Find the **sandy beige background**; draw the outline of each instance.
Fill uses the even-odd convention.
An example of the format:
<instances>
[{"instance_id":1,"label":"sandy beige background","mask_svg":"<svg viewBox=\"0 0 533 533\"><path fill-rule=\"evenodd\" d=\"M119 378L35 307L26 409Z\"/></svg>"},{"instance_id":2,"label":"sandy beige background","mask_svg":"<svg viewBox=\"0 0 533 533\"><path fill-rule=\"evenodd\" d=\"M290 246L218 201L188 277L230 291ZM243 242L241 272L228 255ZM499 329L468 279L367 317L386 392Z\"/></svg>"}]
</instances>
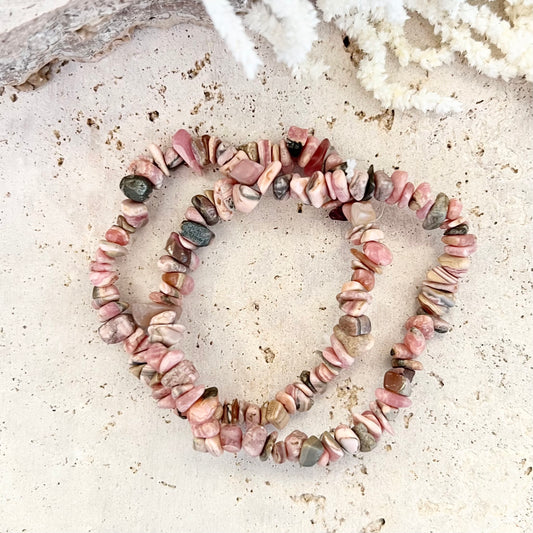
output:
<instances>
[{"instance_id":1,"label":"sandy beige background","mask_svg":"<svg viewBox=\"0 0 533 533\"><path fill-rule=\"evenodd\" d=\"M0 361L0 532L278 532L510 533L531 531L532 440L531 359L533 344L531 287L532 169L532 87L521 80L506 83L479 76L462 64L431 74L414 70L400 76L457 97L466 104L462 113L445 117L408 112L386 113L360 88L338 35L323 26L318 51L332 67L319 81L294 81L263 46L259 51L266 64L257 81L247 82L216 35L206 27L182 26L169 31L145 30L97 64L64 64L51 82L36 92L19 94L7 89L0 97L0 221L2 226ZM323 470L266 464L227 454L217 459L192 451L189 430L178 418L156 408L145 387L131 377L122 348L102 345L96 333L97 320L89 305L88 262L106 228L112 223L122 196L117 186L130 160L144 151L151 140L166 146L178 127L217 134L236 144L266 136L278 140L291 124L314 126L319 136L328 137L340 152L389 171L397 165L411 172L415 181L429 180L435 190L461 197L480 246L451 318L455 330L432 341L413 391L413 407L404 411L395 424L396 436L384 436L375 452L346 459ZM195 274L197 289L188 299L182 319L188 330L183 349L194 359L207 384L218 384L222 397L262 401L310 365L338 317L335 295L350 273L348 248L343 240L345 228L317 211L267 198L257 211L217 227L215 245L201 253L203 264ZM377 341L373 351L330 388L322 401L283 432L282 437L296 427L311 434L347 421L349 405L364 409L387 366L389 346L400 338L402 322L415 311L416 290L441 249L439 238L415 225L411 214L386 209L381 218L395 261L379 280L370 313ZM191 196L215 182L211 171L198 179L181 170L150 200L151 224L136 236L130 256L123 262L120 286L130 300L143 300L157 285L156 261L168 233L178 225Z\"/></svg>"}]
</instances>

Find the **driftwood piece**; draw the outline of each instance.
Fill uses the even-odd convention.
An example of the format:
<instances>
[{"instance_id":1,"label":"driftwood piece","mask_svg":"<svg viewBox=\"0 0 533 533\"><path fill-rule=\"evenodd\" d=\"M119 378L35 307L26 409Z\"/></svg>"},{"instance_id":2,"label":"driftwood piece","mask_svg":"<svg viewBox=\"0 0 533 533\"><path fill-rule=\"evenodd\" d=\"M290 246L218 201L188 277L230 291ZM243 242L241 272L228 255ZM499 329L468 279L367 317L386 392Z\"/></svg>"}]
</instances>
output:
<instances>
[{"instance_id":1,"label":"driftwood piece","mask_svg":"<svg viewBox=\"0 0 533 533\"><path fill-rule=\"evenodd\" d=\"M149 26L170 27L183 22L191 22L205 24L210 22L201 2L196 0L71 0L65 5L36 18L0 35L0 86L15 86L22 90L30 90L46 82L50 74L50 66L57 61L94 61L106 54L116 45L129 39L134 29L138 27ZM237 12L245 12L247 0L231 0Z\"/></svg>"}]
</instances>

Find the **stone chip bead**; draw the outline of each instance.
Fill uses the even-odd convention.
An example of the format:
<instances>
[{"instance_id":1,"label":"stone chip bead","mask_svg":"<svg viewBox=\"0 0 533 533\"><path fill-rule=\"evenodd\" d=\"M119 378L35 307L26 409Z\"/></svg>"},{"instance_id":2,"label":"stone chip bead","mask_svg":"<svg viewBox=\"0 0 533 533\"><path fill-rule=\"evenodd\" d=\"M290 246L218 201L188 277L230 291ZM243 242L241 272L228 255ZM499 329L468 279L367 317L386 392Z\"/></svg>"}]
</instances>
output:
<instances>
[{"instance_id":1,"label":"stone chip bead","mask_svg":"<svg viewBox=\"0 0 533 533\"><path fill-rule=\"evenodd\" d=\"M132 316L127 314L119 314L102 325L98 330L99 335L106 344L115 344L126 340L135 330L135 324Z\"/></svg>"},{"instance_id":2,"label":"stone chip bead","mask_svg":"<svg viewBox=\"0 0 533 533\"><path fill-rule=\"evenodd\" d=\"M447 195L443 193L439 193L436 198L434 203L424 220L422 225L424 229L428 230L432 230L437 228L446 220L446 216L448 209L449 203L449 199Z\"/></svg>"},{"instance_id":3,"label":"stone chip bead","mask_svg":"<svg viewBox=\"0 0 533 533\"><path fill-rule=\"evenodd\" d=\"M276 177L273 182L272 186L274 195L276 199L281 200L288 198L290 190L291 175L282 175Z\"/></svg>"},{"instance_id":4,"label":"stone chip bead","mask_svg":"<svg viewBox=\"0 0 533 533\"><path fill-rule=\"evenodd\" d=\"M239 425L235 424L222 424L220 431L220 439L222 448L226 451L232 453L238 453L242 446L242 430Z\"/></svg>"},{"instance_id":5,"label":"stone chip bead","mask_svg":"<svg viewBox=\"0 0 533 533\"><path fill-rule=\"evenodd\" d=\"M384 376L384 388L390 391L400 394L404 396L411 396L411 384L410 380L405 377L403 368L394 368L386 372Z\"/></svg>"},{"instance_id":6,"label":"stone chip bead","mask_svg":"<svg viewBox=\"0 0 533 533\"><path fill-rule=\"evenodd\" d=\"M426 346L425 338L423 334L420 330L415 327L411 327L407 332L404 337L404 343L410 352L416 356L422 354Z\"/></svg>"},{"instance_id":7,"label":"stone chip bead","mask_svg":"<svg viewBox=\"0 0 533 533\"><path fill-rule=\"evenodd\" d=\"M378 201L386 201L391 195L393 191L394 187L393 183L390 177L382 170L379 170L374 173L375 185L374 198Z\"/></svg>"},{"instance_id":8,"label":"stone chip bead","mask_svg":"<svg viewBox=\"0 0 533 533\"><path fill-rule=\"evenodd\" d=\"M267 431L264 427L258 424L252 424L247 429L242 438L242 447L251 457L258 457L262 451L268 436Z\"/></svg>"},{"instance_id":9,"label":"stone chip bead","mask_svg":"<svg viewBox=\"0 0 533 533\"><path fill-rule=\"evenodd\" d=\"M262 196L260 192L246 185L235 184L233 188L233 198L235 209L244 213L250 213L259 203Z\"/></svg>"},{"instance_id":10,"label":"stone chip bead","mask_svg":"<svg viewBox=\"0 0 533 533\"><path fill-rule=\"evenodd\" d=\"M298 430L295 430L288 435L285 439L286 456L288 461L294 462L298 461L303 444L307 438L306 434Z\"/></svg>"},{"instance_id":11,"label":"stone chip bead","mask_svg":"<svg viewBox=\"0 0 533 533\"><path fill-rule=\"evenodd\" d=\"M274 444L272 451L272 456L274 463L279 464L284 463L287 459L287 454L285 445L284 441L279 441Z\"/></svg>"},{"instance_id":12,"label":"stone chip bead","mask_svg":"<svg viewBox=\"0 0 533 533\"><path fill-rule=\"evenodd\" d=\"M263 448L259 456L261 461L266 461L271 455L278 436L278 431L272 431L268 436L266 440Z\"/></svg>"},{"instance_id":13,"label":"stone chip bead","mask_svg":"<svg viewBox=\"0 0 533 533\"><path fill-rule=\"evenodd\" d=\"M300 452L299 458L299 462L300 466L307 467L313 466L318 462L325 450L324 446L319 438L313 435L312 435L303 442Z\"/></svg>"},{"instance_id":14,"label":"stone chip bead","mask_svg":"<svg viewBox=\"0 0 533 533\"><path fill-rule=\"evenodd\" d=\"M371 322L368 316L364 315L357 317L353 317L349 315L344 315L339 319L338 326L346 335L351 336L357 336L369 334L371 331Z\"/></svg>"},{"instance_id":15,"label":"stone chip bead","mask_svg":"<svg viewBox=\"0 0 533 533\"><path fill-rule=\"evenodd\" d=\"M277 400L273 400L268 403L266 413L266 420L279 430L283 429L288 423L290 419L290 415L289 414L282 403Z\"/></svg>"},{"instance_id":16,"label":"stone chip bead","mask_svg":"<svg viewBox=\"0 0 533 533\"><path fill-rule=\"evenodd\" d=\"M336 337L342 344L348 353L353 357L357 356L372 349L374 345L374 338L370 333L357 335L357 336L348 335L339 325L335 325L333 330Z\"/></svg>"},{"instance_id":17,"label":"stone chip bead","mask_svg":"<svg viewBox=\"0 0 533 533\"><path fill-rule=\"evenodd\" d=\"M325 450L329 453L329 461L334 462L344 456L344 451L331 432L327 431L324 431L320 438Z\"/></svg>"},{"instance_id":18,"label":"stone chip bead","mask_svg":"<svg viewBox=\"0 0 533 533\"><path fill-rule=\"evenodd\" d=\"M215 206L207 196L201 195L196 195L191 200L192 204L198 211L204 220L206 224L210 226L218 223L220 219Z\"/></svg>"},{"instance_id":19,"label":"stone chip bead","mask_svg":"<svg viewBox=\"0 0 533 533\"><path fill-rule=\"evenodd\" d=\"M344 424L339 424L336 428L334 432L335 440L337 441L344 451L352 455L358 452L360 447L360 442L358 437L353 430Z\"/></svg>"},{"instance_id":20,"label":"stone chip bead","mask_svg":"<svg viewBox=\"0 0 533 533\"><path fill-rule=\"evenodd\" d=\"M382 266L389 266L392 262L392 254L388 247L381 243L373 241L369 241L364 243L363 247L363 251L366 256L372 261L376 264Z\"/></svg>"},{"instance_id":21,"label":"stone chip bead","mask_svg":"<svg viewBox=\"0 0 533 533\"><path fill-rule=\"evenodd\" d=\"M365 424L359 422L352 428L354 432L357 436L359 440L360 444L360 452L368 452L372 450L376 447L377 443L376 439L368 430Z\"/></svg>"},{"instance_id":22,"label":"stone chip bead","mask_svg":"<svg viewBox=\"0 0 533 533\"><path fill-rule=\"evenodd\" d=\"M214 233L205 226L204 225L189 221L183 221L181 224L181 235L198 247L204 247L210 244L211 241L214 237Z\"/></svg>"},{"instance_id":23,"label":"stone chip bead","mask_svg":"<svg viewBox=\"0 0 533 533\"><path fill-rule=\"evenodd\" d=\"M126 197L136 202L145 202L149 197L153 190L153 185L149 179L142 176L134 175L128 175L122 179L119 186Z\"/></svg>"}]
</instances>

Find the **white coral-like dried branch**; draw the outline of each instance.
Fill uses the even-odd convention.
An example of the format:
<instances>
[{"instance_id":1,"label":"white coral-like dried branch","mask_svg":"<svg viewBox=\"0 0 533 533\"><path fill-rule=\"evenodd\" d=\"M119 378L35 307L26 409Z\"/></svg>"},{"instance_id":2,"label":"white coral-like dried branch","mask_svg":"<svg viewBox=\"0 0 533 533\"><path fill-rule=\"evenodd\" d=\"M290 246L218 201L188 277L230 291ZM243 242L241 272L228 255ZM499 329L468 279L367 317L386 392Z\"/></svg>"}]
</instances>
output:
<instances>
[{"instance_id":1,"label":"white coral-like dried branch","mask_svg":"<svg viewBox=\"0 0 533 533\"><path fill-rule=\"evenodd\" d=\"M237 16L228 0L202 0L205 8L213 23L216 29L226 43L232 54L238 62L242 64L246 75L249 79L253 79L262 63L254 49L254 45L245 32L242 20Z\"/></svg>"},{"instance_id":2,"label":"white coral-like dried branch","mask_svg":"<svg viewBox=\"0 0 533 533\"><path fill-rule=\"evenodd\" d=\"M464 0L315 0L322 20L335 24L363 52L356 75L365 89L371 92L386 107L402 110L411 108L442 113L457 111L461 106L456 99L420 88L415 89L390 80L386 65L387 52L392 52L401 67L413 62L428 70L451 63L460 53L470 65L489 77L499 77L505 80L521 76L533 82L533 0L505 0L504 11L508 20L501 17L487 5L476 6ZM287 65L295 76L310 75L316 78L328 68L320 59L310 58L309 53L317 39L318 11L308 0L258 0L253 2L244 18L246 25L270 43L279 61ZM244 64L249 76L259 63L242 26L236 28L235 22L229 23L231 7L227 0L203 0L210 16L216 15L215 25L223 35L236 58ZM409 40L405 26L409 11L427 19L440 41L438 45L424 49L415 46ZM496 57L493 51L494 46L500 51ZM238 48L242 45L246 50L240 54Z\"/></svg>"}]
</instances>

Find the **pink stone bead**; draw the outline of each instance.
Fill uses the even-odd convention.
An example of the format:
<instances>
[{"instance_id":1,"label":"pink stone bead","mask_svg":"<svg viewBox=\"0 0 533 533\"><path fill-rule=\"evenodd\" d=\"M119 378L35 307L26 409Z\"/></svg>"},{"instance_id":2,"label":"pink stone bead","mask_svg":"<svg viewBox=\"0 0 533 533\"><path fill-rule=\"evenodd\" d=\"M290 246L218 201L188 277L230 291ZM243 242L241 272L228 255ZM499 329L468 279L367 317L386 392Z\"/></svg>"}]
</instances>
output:
<instances>
[{"instance_id":1,"label":"pink stone bead","mask_svg":"<svg viewBox=\"0 0 533 533\"><path fill-rule=\"evenodd\" d=\"M167 167L172 169L176 168L183 163L183 160L171 146L165 150L164 157L165 163Z\"/></svg>"},{"instance_id":2,"label":"pink stone bead","mask_svg":"<svg viewBox=\"0 0 533 533\"><path fill-rule=\"evenodd\" d=\"M270 140L259 140L257 142L259 159L259 163L265 168L272 162L272 149Z\"/></svg>"},{"instance_id":3,"label":"pink stone bead","mask_svg":"<svg viewBox=\"0 0 533 533\"><path fill-rule=\"evenodd\" d=\"M114 285L110 285L105 287L95 287L93 290L93 299L91 304L94 309L98 309L104 305L112 301L118 301L120 298L120 294L117 287Z\"/></svg>"},{"instance_id":4,"label":"pink stone bead","mask_svg":"<svg viewBox=\"0 0 533 533\"><path fill-rule=\"evenodd\" d=\"M272 456L274 463L279 464L284 463L287 459L287 454L285 445L284 441L279 441L275 443L272 452Z\"/></svg>"},{"instance_id":5,"label":"pink stone bead","mask_svg":"<svg viewBox=\"0 0 533 533\"><path fill-rule=\"evenodd\" d=\"M259 406L255 404L249 404L246 408L244 416L245 422L246 427L251 427L251 426L260 424L261 418L261 410Z\"/></svg>"},{"instance_id":6,"label":"pink stone bead","mask_svg":"<svg viewBox=\"0 0 533 533\"><path fill-rule=\"evenodd\" d=\"M299 461L298 460L301 450L303 443L307 438L306 434L298 430L295 430L288 435L285 439L285 446L287 454L287 460L293 462Z\"/></svg>"},{"instance_id":7,"label":"pink stone bead","mask_svg":"<svg viewBox=\"0 0 533 533\"><path fill-rule=\"evenodd\" d=\"M416 211L416 217L420 220L424 220L426 217L428 213L433 206L434 202L433 200L429 200L425 205Z\"/></svg>"},{"instance_id":8,"label":"pink stone bead","mask_svg":"<svg viewBox=\"0 0 533 533\"><path fill-rule=\"evenodd\" d=\"M229 174L231 178L242 184L249 185L254 185L265 169L263 165L255 162L249 159L243 159L233 168Z\"/></svg>"},{"instance_id":9,"label":"pink stone bead","mask_svg":"<svg viewBox=\"0 0 533 533\"><path fill-rule=\"evenodd\" d=\"M345 349L343 344L339 341L335 335L330 335L330 341L335 354L340 362L342 368L348 368L353 364L355 360Z\"/></svg>"},{"instance_id":10,"label":"pink stone bead","mask_svg":"<svg viewBox=\"0 0 533 533\"><path fill-rule=\"evenodd\" d=\"M141 342L146 338L148 338L145 332L142 328L138 327L128 338L123 341L123 346L125 350L128 354L133 355Z\"/></svg>"},{"instance_id":11,"label":"pink stone bead","mask_svg":"<svg viewBox=\"0 0 533 533\"><path fill-rule=\"evenodd\" d=\"M451 293L456 293L458 289L458 284L450 284L434 282L429 281L425 280L424 282L423 280L423 285L429 287L439 290Z\"/></svg>"},{"instance_id":12,"label":"pink stone bead","mask_svg":"<svg viewBox=\"0 0 533 533\"><path fill-rule=\"evenodd\" d=\"M299 143L303 146L305 145L308 139L308 130L304 128L300 128L295 126L291 126L288 131L287 138L294 142Z\"/></svg>"},{"instance_id":13,"label":"pink stone bead","mask_svg":"<svg viewBox=\"0 0 533 533\"><path fill-rule=\"evenodd\" d=\"M328 155L325 161L324 166L325 172L329 172L337 166L343 163L344 161L342 158L338 153L334 151Z\"/></svg>"},{"instance_id":14,"label":"pink stone bead","mask_svg":"<svg viewBox=\"0 0 533 533\"><path fill-rule=\"evenodd\" d=\"M159 367L157 369L160 373L165 374L173 368L184 359L184 352L180 350L170 350L163 356L159 363Z\"/></svg>"},{"instance_id":15,"label":"pink stone bead","mask_svg":"<svg viewBox=\"0 0 533 533\"><path fill-rule=\"evenodd\" d=\"M409 349L405 344L401 343L395 343L391 350L391 355L396 358L401 359L412 359L416 357Z\"/></svg>"},{"instance_id":16,"label":"pink stone bead","mask_svg":"<svg viewBox=\"0 0 533 533\"><path fill-rule=\"evenodd\" d=\"M294 163L291 157L285 142L283 139L279 144L280 150L280 154L281 170L282 174L288 174L293 172L294 167Z\"/></svg>"},{"instance_id":17,"label":"pink stone bead","mask_svg":"<svg viewBox=\"0 0 533 533\"><path fill-rule=\"evenodd\" d=\"M344 424L340 424L335 428L334 435L335 439L340 445L347 453L354 454L358 452L360 447L360 442L357 436L351 428Z\"/></svg>"},{"instance_id":18,"label":"pink stone bead","mask_svg":"<svg viewBox=\"0 0 533 533\"><path fill-rule=\"evenodd\" d=\"M154 143L151 143L148 148L152 157L157 165L161 170L165 176L169 177L170 173L167 166L165 161L163 152L162 152L160 147Z\"/></svg>"},{"instance_id":19,"label":"pink stone bead","mask_svg":"<svg viewBox=\"0 0 533 533\"><path fill-rule=\"evenodd\" d=\"M193 436L203 438L209 438L214 437L220 433L221 427L220 422L216 419L210 418L198 424L191 422L191 428ZM188 416L190 409L192 409L196 403L186 412Z\"/></svg>"},{"instance_id":20,"label":"pink stone bead","mask_svg":"<svg viewBox=\"0 0 533 533\"><path fill-rule=\"evenodd\" d=\"M408 350L416 356L422 354L426 346L426 342L423 333L415 327L411 327L407 332L404 337L404 344L407 346Z\"/></svg>"},{"instance_id":21,"label":"pink stone bead","mask_svg":"<svg viewBox=\"0 0 533 533\"><path fill-rule=\"evenodd\" d=\"M212 165L216 165L217 161L216 160L216 153L217 149L221 142L221 141L218 137L212 136L209 138L208 149L209 160Z\"/></svg>"},{"instance_id":22,"label":"pink stone bead","mask_svg":"<svg viewBox=\"0 0 533 533\"><path fill-rule=\"evenodd\" d=\"M143 352L145 362L146 362L155 369L159 368L160 360L165 356L169 349L161 343L157 342L151 344L149 348Z\"/></svg>"},{"instance_id":23,"label":"pink stone bead","mask_svg":"<svg viewBox=\"0 0 533 533\"><path fill-rule=\"evenodd\" d=\"M401 197L403 191L406 185L408 180L408 176L407 172L397 170L392 173L391 178L394 188L392 193L389 197L385 202L390 205L393 205L399 201Z\"/></svg>"},{"instance_id":24,"label":"pink stone bead","mask_svg":"<svg viewBox=\"0 0 533 533\"><path fill-rule=\"evenodd\" d=\"M176 401L176 408L179 412L183 414L201 397L205 390L205 385L199 385L194 387L184 394L179 397Z\"/></svg>"},{"instance_id":25,"label":"pink stone bead","mask_svg":"<svg viewBox=\"0 0 533 533\"><path fill-rule=\"evenodd\" d=\"M414 327L422 333L425 339L431 339L434 335L434 326L433 321L431 317L427 315L416 315L411 317L406 321L405 326L406 329L409 330Z\"/></svg>"},{"instance_id":26,"label":"pink stone bead","mask_svg":"<svg viewBox=\"0 0 533 533\"><path fill-rule=\"evenodd\" d=\"M183 395L184 394L190 391L194 388L194 384L192 383L186 383L172 387L171 392L172 396L176 399Z\"/></svg>"},{"instance_id":27,"label":"pink stone bead","mask_svg":"<svg viewBox=\"0 0 533 533\"><path fill-rule=\"evenodd\" d=\"M282 163L279 161L272 161L264 170L257 180L257 186L262 194L265 194L268 189L273 181L279 174L282 169Z\"/></svg>"},{"instance_id":28,"label":"pink stone bead","mask_svg":"<svg viewBox=\"0 0 533 533\"><path fill-rule=\"evenodd\" d=\"M430 184L426 182L423 182L418 185L414 191L411 199L409 203L409 208L412 210L418 210L425 206L430 199L431 195L431 189Z\"/></svg>"},{"instance_id":29,"label":"pink stone bead","mask_svg":"<svg viewBox=\"0 0 533 533\"><path fill-rule=\"evenodd\" d=\"M380 440L383 431L378 419L371 411L367 410L360 414L361 418L358 418L357 421L363 423L367 428L369 432L376 440Z\"/></svg>"},{"instance_id":30,"label":"pink stone bead","mask_svg":"<svg viewBox=\"0 0 533 533\"><path fill-rule=\"evenodd\" d=\"M324 383L328 383L333 380L337 376L323 363L319 364L314 370L318 378ZM333 351L331 347L326 349ZM340 360L338 365L340 367Z\"/></svg>"},{"instance_id":31,"label":"pink stone bead","mask_svg":"<svg viewBox=\"0 0 533 533\"><path fill-rule=\"evenodd\" d=\"M316 137L309 135L301 153L298 160L298 164L303 170L311 159L312 156L315 152L320 144L320 140Z\"/></svg>"},{"instance_id":32,"label":"pink stone bead","mask_svg":"<svg viewBox=\"0 0 533 533\"><path fill-rule=\"evenodd\" d=\"M409 181L404 188L404 189L398 202L398 207L400 208L404 208L409 205L409 201L410 201L415 188L413 184Z\"/></svg>"},{"instance_id":33,"label":"pink stone bead","mask_svg":"<svg viewBox=\"0 0 533 533\"><path fill-rule=\"evenodd\" d=\"M254 457L258 457L263 449L265 443L268 435L266 430L263 426L256 424L252 424L246 431L243 436L242 441L242 447L250 456Z\"/></svg>"},{"instance_id":34,"label":"pink stone bead","mask_svg":"<svg viewBox=\"0 0 533 533\"><path fill-rule=\"evenodd\" d=\"M236 424L223 424L220 431L220 439L222 447L225 451L232 453L238 453L242 446L242 431L240 427Z\"/></svg>"},{"instance_id":35,"label":"pink stone bead","mask_svg":"<svg viewBox=\"0 0 533 533\"><path fill-rule=\"evenodd\" d=\"M448 207L446 218L449 220L453 220L457 219L460 215L463 207L461 201L455 198L451 198L449 202Z\"/></svg>"},{"instance_id":36,"label":"pink stone bead","mask_svg":"<svg viewBox=\"0 0 533 533\"><path fill-rule=\"evenodd\" d=\"M458 257L469 257L477 250L477 246L478 245L474 244L469 246L454 246L448 245L444 247L444 252L450 255Z\"/></svg>"},{"instance_id":37,"label":"pink stone bead","mask_svg":"<svg viewBox=\"0 0 533 533\"><path fill-rule=\"evenodd\" d=\"M186 275L182 285L180 289L181 294L185 295L189 295L193 292L195 283L193 278L191 276L187 275Z\"/></svg>"},{"instance_id":38,"label":"pink stone bead","mask_svg":"<svg viewBox=\"0 0 533 533\"><path fill-rule=\"evenodd\" d=\"M135 325L131 315L120 314L105 323L99 327L98 332L103 341L107 344L115 344L123 341L129 337L135 330Z\"/></svg>"},{"instance_id":39,"label":"pink stone bead","mask_svg":"<svg viewBox=\"0 0 533 533\"><path fill-rule=\"evenodd\" d=\"M191 135L185 129L179 129L174 135L172 139L172 145L174 149L183 159L188 166L197 174L202 174L202 168L196 159L193 152Z\"/></svg>"},{"instance_id":40,"label":"pink stone bead","mask_svg":"<svg viewBox=\"0 0 533 533\"><path fill-rule=\"evenodd\" d=\"M306 186L306 193L312 206L318 208L322 206L326 200L327 196L328 196L327 187L324 175L321 171L315 171L311 176Z\"/></svg>"},{"instance_id":41,"label":"pink stone bead","mask_svg":"<svg viewBox=\"0 0 533 533\"><path fill-rule=\"evenodd\" d=\"M368 307L368 302L363 301L359 300L351 300L343 303L339 306L342 311L346 314L356 317L361 316L365 313Z\"/></svg>"},{"instance_id":42,"label":"pink stone bead","mask_svg":"<svg viewBox=\"0 0 533 533\"><path fill-rule=\"evenodd\" d=\"M233 187L237 182L231 178L223 178L216 181L213 188L214 190L214 202L218 214L221 219L227 221L231 219L233 215L233 201L232 197Z\"/></svg>"},{"instance_id":43,"label":"pink stone bead","mask_svg":"<svg viewBox=\"0 0 533 533\"><path fill-rule=\"evenodd\" d=\"M157 384L152 387L152 390L151 395L154 400L159 400L171 394L171 390L165 387L160 384Z\"/></svg>"},{"instance_id":44,"label":"pink stone bead","mask_svg":"<svg viewBox=\"0 0 533 533\"><path fill-rule=\"evenodd\" d=\"M145 177L153 184L156 189L161 189L165 176L161 170L148 159L140 157L133 161L128 168L128 173Z\"/></svg>"},{"instance_id":45,"label":"pink stone bead","mask_svg":"<svg viewBox=\"0 0 533 533\"><path fill-rule=\"evenodd\" d=\"M477 240L476 236L472 234L466 234L462 235L444 235L440 240L445 244L453 246L468 246L476 244Z\"/></svg>"},{"instance_id":46,"label":"pink stone bead","mask_svg":"<svg viewBox=\"0 0 533 533\"><path fill-rule=\"evenodd\" d=\"M468 222L464 217L460 216L459 217L453 220L445 220L439 227L440 229L447 230L453 227L455 227L462 224L468 224Z\"/></svg>"},{"instance_id":47,"label":"pink stone bead","mask_svg":"<svg viewBox=\"0 0 533 533\"><path fill-rule=\"evenodd\" d=\"M115 267L113 264L109 263L102 263L95 261L91 261L90 264L90 269L89 267L90 272L111 272L115 271Z\"/></svg>"},{"instance_id":48,"label":"pink stone bead","mask_svg":"<svg viewBox=\"0 0 533 533\"><path fill-rule=\"evenodd\" d=\"M329 197L332 199L330 200L336 200L337 198L334 186L331 172L326 172L325 175L325 179ZM339 201L339 205L342 205L342 202ZM322 206L326 209L326 204Z\"/></svg>"},{"instance_id":49,"label":"pink stone bead","mask_svg":"<svg viewBox=\"0 0 533 533\"><path fill-rule=\"evenodd\" d=\"M216 435L216 436L205 439L205 445L207 452L216 457L218 457L222 455L224 451L221 445L220 435Z\"/></svg>"},{"instance_id":50,"label":"pink stone bead","mask_svg":"<svg viewBox=\"0 0 533 533\"><path fill-rule=\"evenodd\" d=\"M157 405L159 408L168 409L174 409L175 407L176 400L173 398L171 394L169 394L158 400Z\"/></svg>"},{"instance_id":51,"label":"pink stone bead","mask_svg":"<svg viewBox=\"0 0 533 533\"><path fill-rule=\"evenodd\" d=\"M407 397L398 394L383 388L377 388L375 392L376 399L392 407L399 408L403 408L412 406L412 401Z\"/></svg>"},{"instance_id":52,"label":"pink stone bead","mask_svg":"<svg viewBox=\"0 0 533 533\"><path fill-rule=\"evenodd\" d=\"M118 273L114 271L110 271L106 272L90 272L89 277L90 283L94 286L99 287L103 287L111 285L116 281L117 281L119 277Z\"/></svg>"},{"instance_id":53,"label":"pink stone bead","mask_svg":"<svg viewBox=\"0 0 533 533\"><path fill-rule=\"evenodd\" d=\"M241 161L249 159L248 155L243 150L239 150L229 161L220 167L220 172L226 176L229 176L232 171Z\"/></svg>"},{"instance_id":54,"label":"pink stone bead","mask_svg":"<svg viewBox=\"0 0 533 533\"><path fill-rule=\"evenodd\" d=\"M363 251L366 256L372 261L377 264L381 266L386 266L391 264L392 260L392 254L386 245L378 242L372 241L368 241L363 246Z\"/></svg>"},{"instance_id":55,"label":"pink stone bead","mask_svg":"<svg viewBox=\"0 0 533 533\"><path fill-rule=\"evenodd\" d=\"M306 189L309 179L308 177L301 177L297 174L293 174L290 184L290 195L292 199L298 200L307 205L311 204L308 197L306 193Z\"/></svg>"},{"instance_id":56,"label":"pink stone bead","mask_svg":"<svg viewBox=\"0 0 533 533\"><path fill-rule=\"evenodd\" d=\"M191 221L206 225L205 219L202 216L195 207L191 206L189 206L186 211L184 217L185 215L185 219Z\"/></svg>"},{"instance_id":57,"label":"pink stone bead","mask_svg":"<svg viewBox=\"0 0 533 533\"><path fill-rule=\"evenodd\" d=\"M320 466L326 466L328 465L330 461L330 457L328 451L326 450L324 450L323 454L322 454L317 463Z\"/></svg>"},{"instance_id":58,"label":"pink stone bead","mask_svg":"<svg viewBox=\"0 0 533 533\"><path fill-rule=\"evenodd\" d=\"M340 201L344 203L349 201L351 197L348 187L348 183L346 177L346 175L343 170L337 168L332 174L332 184L335 194L336 198Z\"/></svg>"},{"instance_id":59,"label":"pink stone bead","mask_svg":"<svg viewBox=\"0 0 533 533\"><path fill-rule=\"evenodd\" d=\"M101 248L97 248L97 249L95 253L95 262L99 264L107 264L111 265L115 263L115 259L106 254Z\"/></svg>"},{"instance_id":60,"label":"pink stone bead","mask_svg":"<svg viewBox=\"0 0 533 533\"><path fill-rule=\"evenodd\" d=\"M100 320L104 322L107 321L123 312L127 307L128 305L113 301L106 304L98 309L98 316Z\"/></svg>"},{"instance_id":61,"label":"pink stone bead","mask_svg":"<svg viewBox=\"0 0 533 533\"><path fill-rule=\"evenodd\" d=\"M378 421L384 431L387 431L389 434L394 435L394 431L392 427L387 419L381 410L376 401L370 402L370 409Z\"/></svg>"},{"instance_id":62,"label":"pink stone bead","mask_svg":"<svg viewBox=\"0 0 533 533\"><path fill-rule=\"evenodd\" d=\"M193 383L198 379L199 375L193 363L187 359L183 359L163 376L161 380L162 384L170 388L187 383Z\"/></svg>"},{"instance_id":63,"label":"pink stone bead","mask_svg":"<svg viewBox=\"0 0 533 533\"><path fill-rule=\"evenodd\" d=\"M289 394L284 391L279 391L274 398L282 404L289 414L294 414L296 411L296 404L294 398Z\"/></svg>"},{"instance_id":64,"label":"pink stone bead","mask_svg":"<svg viewBox=\"0 0 533 533\"><path fill-rule=\"evenodd\" d=\"M110 242L113 242L120 245L124 246L129 243L129 233L122 228L118 226L113 226L107 230L105 234L105 239Z\"/></svg>"}]
</instances>

